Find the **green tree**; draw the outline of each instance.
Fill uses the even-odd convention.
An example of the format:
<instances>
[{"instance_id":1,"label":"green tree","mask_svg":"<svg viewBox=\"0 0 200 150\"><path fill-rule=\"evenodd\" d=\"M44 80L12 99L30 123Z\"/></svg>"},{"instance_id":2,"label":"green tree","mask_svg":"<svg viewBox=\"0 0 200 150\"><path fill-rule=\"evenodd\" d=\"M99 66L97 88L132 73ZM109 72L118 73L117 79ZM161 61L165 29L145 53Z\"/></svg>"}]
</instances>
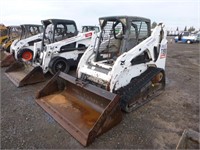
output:
<instances>
[{"instance_id":1,"label":"green tree","mask_svg":"<svg viewBox=\"0 0 200 150\"><path fill-rule=\"evenodd\" d=\"M184 31L187 31L187 27L186 25Z\"/></svg>"},{"instance_id":2,"label":"green tree","mask_svg":"<svg viewBox=\"0 0 200 150\"><path fill-rule=\"evenodd\" d=\"M188 31L190 32L195 31L195 28L193 26L189 28Z\"/></svg>"},{"instance_id":3,"label":"green tree","mask_svg":"<svg viewBox=\"0 0 200 150\"><path fill-rule=\"evenodd\" d=\"M152 29L156 27L157 25L157 23L155 22L153 22L151 27Z\"/></svg>"}]
</instances>

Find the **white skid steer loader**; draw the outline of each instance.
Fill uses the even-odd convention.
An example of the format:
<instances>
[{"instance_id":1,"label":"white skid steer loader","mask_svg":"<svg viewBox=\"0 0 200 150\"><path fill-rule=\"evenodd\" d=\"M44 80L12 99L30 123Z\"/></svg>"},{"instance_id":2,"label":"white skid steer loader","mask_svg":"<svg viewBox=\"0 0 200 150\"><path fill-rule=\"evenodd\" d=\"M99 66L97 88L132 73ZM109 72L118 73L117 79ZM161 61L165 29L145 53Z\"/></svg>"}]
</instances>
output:
<instances>
[{"instance_id":1,"label":"white skid steer loader","mask_svg":"<svg viewBox=\"0 0 200 150\"><path fill-rule=\"evenodd\" d=\"M35 42L36 42L42 41L43 31L43 26L41 25L25 24L21 25L20 24L22 31L20 38L15 40L12 44L10 49L10 53L14 53L13 54L15 58L16 59L17 59L17 55L20 50L25 47L33 47Z\"/></svg>"},{"instance_id":2,"label":"white skid steer loader","mask_svg":"<svg viewBox=\"0 0 200 150\"><path fill-rule=\"evenodd\" d=\"M36 102L45 110L69 132L73 136L82 144L85 146L91 143L95 138L108 130L120 122L122 118L120 109L126 112L130 112L138 108L149 101L155 96L158 96L165 87L165 64L167 52L167 44L166 35L167 33L163 24L161 23L157 25L151 34L150 20L142 17L122 16L114 16L112 17L103 17L99 19L100 23L101 31L94 44L86 50L78 64L77 71L77 79L71 76L62 72L58 72L47 84L43 89L38 92Z\"/></svg>"},{"instance_id":3,"label":"white skid steer loader","mask_svg":"<svg viewBox=\"0 0 200 150\"><path fill-rule=\"evenodd\" d=\"M17 56L18 51L23 47L33 47L34 42L38 42L42 40L42 33L41 33L43 30L42 25L30 24L22 24L21 26L20 24L21 30L21 32L20 37L14 40L11 45L9 49L8 47L7 50L5 54L5 56L1 63L1 67L5 67L9 66L15 62L16 60L15 53Z\"/></svg>"},{"instance_id":4,"label":"white skid steer loader","mask_svg":"<svg viewBox=\"0 0 200 150\"><path fill-rule=\"evenodd\" d=\"M40 82L45 80L44 74L46 74L49 70L53 75L58 71L63 71L67 74L72 66L77 66L80 59L86 49L90 44L92 36L94 35L94 31L83 33L78 33L77 29L76 24L73 20L49 19L47 20L42 20L42 22L44 29L42 40L38 42L36 42L32 45L23 47L15 53L15 57L18 61L6 70L6 74L17 87L21 86L34 83Z\"/></svg>"}]
</instances>

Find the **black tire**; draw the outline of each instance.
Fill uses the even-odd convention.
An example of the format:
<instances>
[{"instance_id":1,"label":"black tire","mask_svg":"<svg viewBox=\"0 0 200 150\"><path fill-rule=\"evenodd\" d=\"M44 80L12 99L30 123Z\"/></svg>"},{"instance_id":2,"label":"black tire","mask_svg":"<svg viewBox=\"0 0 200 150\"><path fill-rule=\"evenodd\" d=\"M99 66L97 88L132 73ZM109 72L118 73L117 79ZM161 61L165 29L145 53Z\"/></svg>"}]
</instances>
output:
<instances>
[{"instance_id":1,"label":"black tire","mask_svg":"<svg viewBox=\"0 0 200 150\"><path fill-rule=\"evenodd\" d=\"M70 69L70 66L68 62L65 58L61 57L54 57L50 62L49 67L49 71L52 72L50 73L54 75L55 74L59 71L61 71L65 73L68 73Z\"/></svg>"},{"instance_id":2,"label":"black tire","mask_svg":"<svg viewBox=\"0 0 200 150\"><path fill-rule=\"evenodd\" d=\"M20 49L17 53L17 57L19 61L22 61L22 56L24 52L31 52L33 57L33 51L29 49ZM33 59L29 60L29 61L33 61L31 60Z\"/></svg>"},{"instance_id":3,"label":"black tire","mask_svg":"<svg viewBox=\"0 0 200 150\"><path fill-rule=\"evenodd\" d=\"M192 42L189 40L186 41L187 44L191 44Z\"/></svg>"}]
</instances>

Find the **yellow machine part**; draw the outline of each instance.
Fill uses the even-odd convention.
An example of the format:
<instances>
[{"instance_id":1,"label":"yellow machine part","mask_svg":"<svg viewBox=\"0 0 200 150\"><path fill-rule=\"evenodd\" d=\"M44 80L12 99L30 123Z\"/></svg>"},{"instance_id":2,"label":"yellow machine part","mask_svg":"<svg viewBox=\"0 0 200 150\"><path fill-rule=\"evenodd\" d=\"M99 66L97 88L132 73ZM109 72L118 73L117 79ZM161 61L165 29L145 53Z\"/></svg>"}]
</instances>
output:
<instances>
[{"instance_id":1,"label":"yellow machine part","mask_svg":"<svg viewBox=\"0 0 200 150\"><path fill-rule=\"evenodd\" d=\"M7 27L1 24L0 27L0 46L2 46L2 45L5 40L9 38L8 34L8 30Z\"/></svg>"}]
</instances>

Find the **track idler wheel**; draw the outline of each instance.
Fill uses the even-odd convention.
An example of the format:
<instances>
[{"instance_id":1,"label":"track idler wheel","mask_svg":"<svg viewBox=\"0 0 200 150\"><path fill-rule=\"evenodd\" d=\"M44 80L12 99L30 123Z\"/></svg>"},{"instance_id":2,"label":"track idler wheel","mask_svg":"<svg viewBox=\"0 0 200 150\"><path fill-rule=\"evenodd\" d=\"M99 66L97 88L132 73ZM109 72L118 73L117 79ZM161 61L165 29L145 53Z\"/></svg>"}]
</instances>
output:
<instances>
[{"instance_id":1,"label":"track idler wheel","mask_svg":"<svg viewBox=\"0 0 200 150\"><path fill-rule=\"evenodd\" d=\"M116 92L120 95L121 95L121 108L126 112L130 112L135 110L151 100L155 97L161 94L165 86L165 75L163 70L159 68L150 67L149 69L139 76L135 78L132 79L130 83L126 86L118 90L120 91Z\"/></svg>"}]
</instances>

